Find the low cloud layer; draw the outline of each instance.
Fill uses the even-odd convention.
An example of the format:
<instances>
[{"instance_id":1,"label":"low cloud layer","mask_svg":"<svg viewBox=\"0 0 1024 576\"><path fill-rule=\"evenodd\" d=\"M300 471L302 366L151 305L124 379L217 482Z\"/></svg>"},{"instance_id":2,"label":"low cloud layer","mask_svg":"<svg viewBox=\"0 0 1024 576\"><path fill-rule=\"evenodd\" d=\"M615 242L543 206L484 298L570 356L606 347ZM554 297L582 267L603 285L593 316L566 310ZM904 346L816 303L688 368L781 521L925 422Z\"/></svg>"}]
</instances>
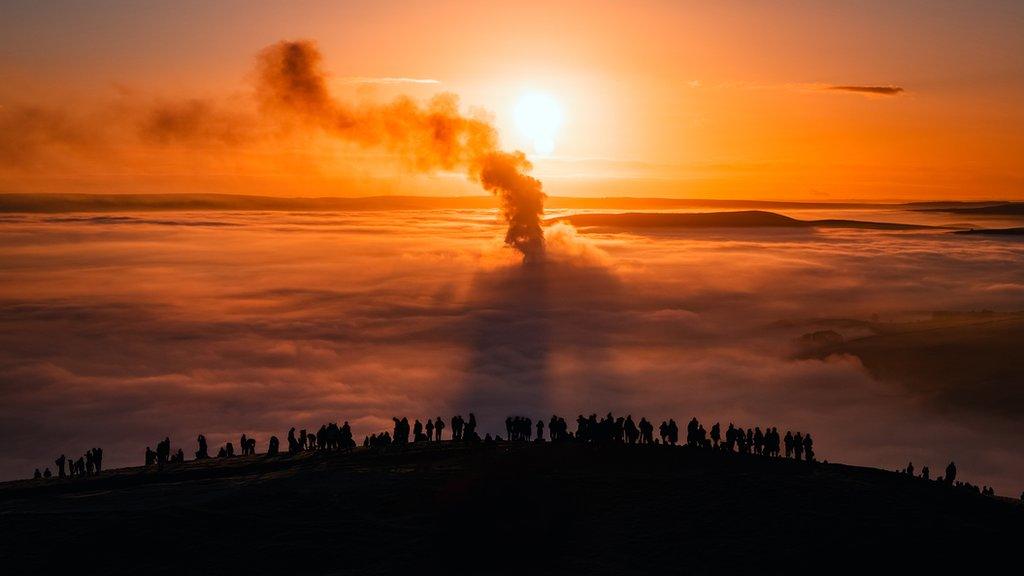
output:
<instances>
[{"instance_id":1,"label":"low cloud layer","mask_svg":"<svg viewBox=\"0 0 1024 576\"><path fill-rule=\"evenodd\" d=\"M954 458L967 478L1013 494L1024 487L1018 415L1006 415L1005 397L1020 391L987 387L967 405L894 381L877 381L855 356L797 359L793 342L820 318L902 319L934 310L1017 310L1024 301L1024 245L931 232L844 230L581 233L563 224L548 230L548 262L526 267L502 244L503 231L493 210L370 213L165 213L117 219L11 215L5 220L0 287L0 434L5 438L0 477L24 477L62 452L72 455L102 444L112 466L141 463L144 448L167 435L189 453L200 431L215 444L254 434L263 450L271 434L348 419L359 436L388 428L392 414L423 418L475 410L485 431L498 432L509 412L538 416L614 411L649 417L714 420L814 432L818 454L830 460L894 468L910 461L937 470Z\"/></svg>"}]
</instances>

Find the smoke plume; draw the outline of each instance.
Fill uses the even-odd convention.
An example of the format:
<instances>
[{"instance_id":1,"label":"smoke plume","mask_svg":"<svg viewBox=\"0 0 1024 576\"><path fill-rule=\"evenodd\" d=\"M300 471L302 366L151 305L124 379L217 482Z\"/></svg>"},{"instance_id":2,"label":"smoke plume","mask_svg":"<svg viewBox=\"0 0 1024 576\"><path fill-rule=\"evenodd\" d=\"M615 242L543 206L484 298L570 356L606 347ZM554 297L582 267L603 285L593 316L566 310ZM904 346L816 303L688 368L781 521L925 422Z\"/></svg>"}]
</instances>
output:
<instances>
[{"instance_id":1,"label":"smoke plume","mask_svg":"<svg viewBox=\"0 0 1024 576\"><path fill-rule=\"evenodd\" d=\"M61 107L32 106L0 106L0 178L6 173L81 175L117 168L123 174L169 170L168 181L175 177L174 160L181 160L189 171L204 165L216 174L221 166L238 164L255 171L267 168L267 160L245 164L245 154L269 150L285 150L313 132L370 149L383 150L416 173L460 170L498 198L508 227L506 243L521 252L528 261L540 259L544 252L544 236L541 224L545 195L540 181L525 174L532 168L524 153L500 150L497 131L486 116L461 114L457 96L445 92L423 103L403 96L386 103L349 103L340 101L330 91L320 52L313 41L282 41L267 47L256 56L254 100L248 93L243 101L211 99L157 100L146 103L128 95L111 104L99 106L87 113L70 114Z\"/></svg>"},{"instance_id":2,"label":"smoke plume","mask_svg":"<svg viewBox=\"0 0 1024 576\"><path fill-rule=\"evenodd\" d=\"M544 249L544 238L541 221L545 196L540 181L525 173L533 167L522 152L507 152L499 149L496 129L486 118L460 114L457 96L448 93L439 95L423 104L403 96L387 104L348 105L335 99L329 91L320 52L312 41L282 41L264 49L258 56L256 75L256 94L261 111L294 126L321 129L332 135L362 146L381 148L396 156L411 169L420 172L462 170L500 199L503 215L508 224L505 242L520 251L527 261L541 259Z\"/></svg>"}]
</instances>

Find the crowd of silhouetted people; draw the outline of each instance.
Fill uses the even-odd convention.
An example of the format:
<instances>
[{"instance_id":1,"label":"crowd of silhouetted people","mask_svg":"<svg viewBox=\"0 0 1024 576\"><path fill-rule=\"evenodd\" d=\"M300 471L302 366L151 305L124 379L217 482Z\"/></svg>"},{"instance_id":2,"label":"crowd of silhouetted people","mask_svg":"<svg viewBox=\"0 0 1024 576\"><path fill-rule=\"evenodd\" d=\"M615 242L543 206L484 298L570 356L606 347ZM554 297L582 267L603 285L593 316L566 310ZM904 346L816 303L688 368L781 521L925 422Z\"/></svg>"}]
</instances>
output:
<instances>
[{"instance_id":1,"label":"crowd of silhouetted people","mask_svg":"<svg viewBox=\"0 0 1024 576\"><path fill-rule=\"evenodd\" d=\"M630 415L615 417L610 412L603 417L577 415L575 431L570 431L565 419L554 414L547 422L547 439L544 419L533 420L524 416L510 416L505 419L505 436L486 434L482 439L477 430L477 420L472 412L467 418L457 415L450 418L450 440L457 442L575 442L596 444L651 445L677 446L681 444L679 427L674 419L662 420L655 439L653 423L642 417L637 421ZM744 427L729 423L724 432L718 421L708 429L694 417L686 425L685 445L696 449L797 460L810 463L816 461L811 433L787 431L783 436L775 427ZM415 443L442 442L448 425L441 416L422 422L416 418L411 426L407 417L394 417L392 430L366 435L361 445L372 450ZM315 432L291 428L287 435L287 452L292 455L307 451L348 452L356 447L350 425L346 420L341 426L334 422L322 424ZM98 475L102 469L103 449L94 447L76 460L61 455L55 461L58 478ZM167 465L185 462L185 453L181 447L172 450L170 438L166 437L156 444L156 450L146 446L144 466L162 469ZM944 474L935 478L936 482L986 495L994 495L994 490L987 486L980 487L957 479L956 465L951 461ZM242 433L239 440L240 456L257 456L257 440ZM194 460L199 461L211 458L206 436L199 434ZM925 465L918 474L912 462L899 473L926 480L932 480L929 468ZM216 458L234 458L235 445L229 441L217 449ZM280 455L280 440L275 436L270 436L267 446L266 456ZM47 466L44 471L35 470L35 479L51 479L54 475Z\"/></svg>"},{"instance_id":2,"label":"crowd of silhouetted people","mask_svg":"<svg viewBox=\"0 0 1024 576\"><path fill-rule=\"evenodd\" d=\"M986 486L980 486L964 481L957 480L957 468L954 462L951 461L947 466L944 475L940 475L933 479L935 482L989 496L994 496L995 492L993 488ZM919 474L917 474L913 462L909 462L905 468L896 470L896 472L927 481L932 480L929 467L926 465L921 468ZM1024 501L1024 491L1021 495L1021 500Z\"/></svg>"},{"instance_id":3,"label":"crowd of silhouetted people","mask_svg":"<svg viewBox=\"0 0 1024 576\"><path fill-rule=\"evenodd\" d=\"M76 460L67 458L63 453L54 461L59 478L91 476L99 474L102 470L103 452L102 448L96 447L89 450L82 456ZM34 479L52 478L53 474L48 466L42 472L37 468L34 472Z\"/></svg>"},{"instance_id":4,"label":"crowd of silhouetted people","mask_svg":"<svg viewBox=\"0 0 1024 576\"><path fill-rule=\"evenodd\" d=\"M412 442L440 442L443 438L444 430L447 426L444 420L439 416L434 419L427 418L425 425L417 418L411 428L407 417L393 419L393 428L391 432L386 431L366 436L363 441L363 446L370 448L381 448L393 445L404 445L409 443L411 438ZM475 415L471 412L467 421L460 415L451 417L451 441L475 441L480 439L476 431L477 424Z\"/></svg>"}]
</instances>

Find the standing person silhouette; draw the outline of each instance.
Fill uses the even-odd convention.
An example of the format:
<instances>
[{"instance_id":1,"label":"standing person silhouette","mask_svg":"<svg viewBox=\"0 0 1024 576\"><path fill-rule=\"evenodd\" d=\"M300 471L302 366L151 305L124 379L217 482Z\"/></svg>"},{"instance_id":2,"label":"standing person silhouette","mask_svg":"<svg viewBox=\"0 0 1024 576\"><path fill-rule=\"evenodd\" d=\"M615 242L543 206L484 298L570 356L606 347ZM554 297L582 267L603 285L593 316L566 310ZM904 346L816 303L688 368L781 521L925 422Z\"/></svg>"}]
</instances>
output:
<instances>
[{"instance_id":1,"label":"standing person silhouette","mask_svg":"<svg viewBox=\"0 0 1024 576\"><path fill-rule=\"evenodd\" d=\"M207 441L204 435L202 433L197 437L198 449L195 454L196 460L203 459L209 458Z\"/></svg>"},{"instance_id":2,"label":"standing person silhouette","mask_svg":"<svg viewBox=\"0 0 1024 576\"><path fill-rule=\"evenodd\" d=\"M456 415L451 418L452 432L452 440L458 441L462 440L464 423L461 415Z\"/></svg>"}]
</instances>

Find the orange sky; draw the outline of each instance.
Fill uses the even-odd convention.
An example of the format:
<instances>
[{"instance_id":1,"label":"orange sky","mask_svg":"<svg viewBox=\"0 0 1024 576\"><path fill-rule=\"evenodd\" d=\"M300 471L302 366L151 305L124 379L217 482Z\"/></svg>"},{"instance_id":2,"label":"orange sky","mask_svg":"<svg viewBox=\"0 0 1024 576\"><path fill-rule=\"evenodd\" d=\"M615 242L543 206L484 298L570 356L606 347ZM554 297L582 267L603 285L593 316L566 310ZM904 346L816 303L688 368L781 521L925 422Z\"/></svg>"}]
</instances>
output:
<instances>
[{"instance_id":1,"label":"orange sky","mask_svg":"<svg viewBox=\"0 0 1024 576\"><path fill-rule=\"evenodd\" d=\"M281 39L316 39L337 94L343 99L388 99L401 93L424 98L443 91L458 93L464 106L488 109L509 148L531 145L512 119L516 103L526 91L541 91L557 99L565 114L552 157L536 160L536 171L550 194L816 199L1024 198L1024 6L1013 2L770 2L520 2L307 2L295 4L256 2L188 3L154 7L125 2L71 3L7 3L0 25L0 123L0 192L240 192L293 195L480 194L462 175L409 176L373 150L356 150L322 138L238 147L146 147L131 137L130 110L186 98L204 98L227 110L246 106L254 54ZM11 137L25 126L9 120L27 104L60 116L55 132L25 140ZM827 89L831 86L901 87L895 96ZM430 79L436 83L382 82L384 78ZM102 144L89 139L102 126Z\"/></svg>"}]
</instances>

